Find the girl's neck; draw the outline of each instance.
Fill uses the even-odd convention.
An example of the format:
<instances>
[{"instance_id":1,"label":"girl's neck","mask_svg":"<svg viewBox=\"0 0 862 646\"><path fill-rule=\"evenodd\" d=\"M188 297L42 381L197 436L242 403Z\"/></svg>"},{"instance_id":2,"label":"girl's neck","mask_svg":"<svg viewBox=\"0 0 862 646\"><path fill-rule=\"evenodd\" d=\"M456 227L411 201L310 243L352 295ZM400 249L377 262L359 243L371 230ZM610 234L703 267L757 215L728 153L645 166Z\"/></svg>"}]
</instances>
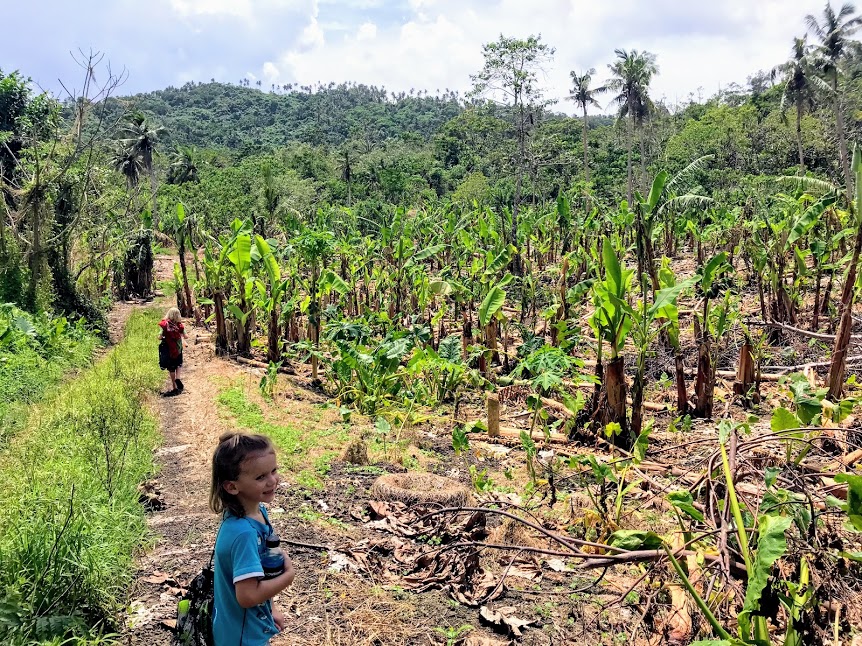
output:
<instances>
[{"instance_id":1,"label":"girl's neck","mask_svg":"<svg viewBox=\"0 0 862 646\"><path fill-rule=\"evenodd\" d=\"M262 519L263 516L260 510L260 503L253 501L247 501L243 500L242 502L246 517L258 519Z\"/></svg>"}]
</instances>

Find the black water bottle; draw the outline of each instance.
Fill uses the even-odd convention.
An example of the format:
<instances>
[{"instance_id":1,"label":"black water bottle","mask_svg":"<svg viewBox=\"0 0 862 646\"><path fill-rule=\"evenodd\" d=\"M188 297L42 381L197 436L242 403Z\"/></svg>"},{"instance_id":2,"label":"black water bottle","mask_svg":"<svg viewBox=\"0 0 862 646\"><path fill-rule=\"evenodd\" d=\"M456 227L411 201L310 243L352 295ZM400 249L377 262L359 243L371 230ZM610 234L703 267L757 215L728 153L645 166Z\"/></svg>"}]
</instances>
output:
<instances>
[{"instance_id":1,"label":"black water bottle","mask_svg":"<svg viewBox=\"0 0 862 646\"><path fill-rule=\"evenodd\" d=\"M266 540L266 550L261 559L264 575L264 579L271 579L276 577L284 572L284 555L280 545L280 540L277 535L273 534Z\"/></svg>"}]
</instances>

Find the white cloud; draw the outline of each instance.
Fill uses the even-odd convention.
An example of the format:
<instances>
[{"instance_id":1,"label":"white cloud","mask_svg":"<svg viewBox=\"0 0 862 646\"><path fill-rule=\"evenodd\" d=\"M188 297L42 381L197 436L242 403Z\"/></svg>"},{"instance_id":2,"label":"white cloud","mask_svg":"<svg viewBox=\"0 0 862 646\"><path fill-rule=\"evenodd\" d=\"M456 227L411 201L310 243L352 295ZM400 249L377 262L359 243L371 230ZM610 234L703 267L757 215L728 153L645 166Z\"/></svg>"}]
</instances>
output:
<instances>
[{"instance_id":1,"label":"white cloud","mask_svg":"<svg viewBox=\"0 0 862 646\"><path fill-rule=\"evenodd\" d=\"M365 22L359 26L356 38L359 41L375 40L377 33L377 26L371 22Z\"/></svg>"},{"instance_id":2,"label":"white cloud","mask_svg":"<svg viewBox=\"0 0 862 646\"><path fill-rule=\"evenodd\" d=\"M599 3L579 0L408 0L407 14L399 19L395 10L390 24L358 18L359 25L338 38L316 43L314 47L291 47L278 59L284 82L353 81L384 86L391 90L451 88L466 91L471 88L470 75L482 68L481 44L496 40L501 33L510 36L542 35L542 41L556 48L554 60L541 78L549 96L563 99L569 92L569 70L596 67L596 84L607 78L607 64L614 60L614 48L646 50L656 53L660 72L653 82L652 95L673 103L702 88L706 97L733 82L744 84L747 76L786 60L793 35L804 33L804 14L822 11L822 0L726 0L720 3L704 4L680 0L657 0L651 4L635 0L616 0ZM571 112L575 107L562 99L556 108ZM333 19L324 12L323 21Z\"/></svg>"},{"instance_id":3,"label":"white cloud","mask_svg":"<svg viewBox=\"0 0 862 646\"><path fill-rule=\"evenodd\" d=\"M266 61L264 64L262 69L264 78L269 82L272 83L280 79L280 72L278 68L275 64L270 61Z\"/></svg>"}]
</instances>

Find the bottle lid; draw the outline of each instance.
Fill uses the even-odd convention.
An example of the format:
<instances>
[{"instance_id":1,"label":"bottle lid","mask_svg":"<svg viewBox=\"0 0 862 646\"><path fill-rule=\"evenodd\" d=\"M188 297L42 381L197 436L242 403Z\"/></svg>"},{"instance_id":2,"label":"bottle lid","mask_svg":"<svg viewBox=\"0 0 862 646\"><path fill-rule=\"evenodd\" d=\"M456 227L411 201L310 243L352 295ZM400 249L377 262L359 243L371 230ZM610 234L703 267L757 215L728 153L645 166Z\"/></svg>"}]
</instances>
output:
<instances>
[{"instance_id":1,"label":"bottle lid","mask_svg":"<svg viewBox=\"0 0 862 646\"><path fill-rule=\"evenodd\" d=\"M267 548L276 548L280 546L280 538L276 534L272 534L269 538L267 538L265 543Z\"/></svg>"}]
</instances>

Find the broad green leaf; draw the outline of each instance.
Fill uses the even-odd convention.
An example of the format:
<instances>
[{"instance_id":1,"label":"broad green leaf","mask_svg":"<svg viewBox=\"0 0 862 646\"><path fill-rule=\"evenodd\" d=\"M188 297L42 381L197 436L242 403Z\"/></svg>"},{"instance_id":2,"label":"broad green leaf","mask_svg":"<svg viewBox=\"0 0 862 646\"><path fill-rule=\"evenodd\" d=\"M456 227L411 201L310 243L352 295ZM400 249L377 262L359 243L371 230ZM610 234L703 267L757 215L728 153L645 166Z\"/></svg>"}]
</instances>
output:
<instances>
[{"instance_id":1,"label":"broad green leaf","mask_svg":"<svg viewBox=\"0 0 862 646\"><path fill-rule=\"evenodd\" d=\"M225 308L243 325L248 314L243 312L236 304L232 303L228 303Z\"/></svg>"},{"instance_id":2,"label":"broad green leaf","mask_svg":"<svg viewBox=\"0 0 862 646\"><path fill-rule=\"evenodd\" d=\"M184 223L186 216L184 206L182 202L178 202L176 208L176 217L179 224L181 225Z\"/></svg>"},{"instance_id":3,"label":"broad green leaf","mask_svg":"<svg viewBox=\"0 0 862 646\"><path fill-rule=\"evenodd\" d=\"M779 407L773 411L770 427L773 432L778 432L801 427L803 425L795 414L783 407Z\"/></svg>"},{"instance_id":4,"label":"broad green leaf","mask_svg":"<svg viewBox=\"0 0 862 646\"><path fill-rule=\"evenodd\" d=\"M448 336L440 342L438 349L439 356L447 361L454 363L461 363L462 359L462 349L461 336L454 334Z\"/></svg>"},{"instance_id":5,"label":"broad green leaf","mask_svg":"<svg viewBox=\"0 0 862 646\"><path fill-rule=\"evenodd\" d=\"M429 282L428 288L431 293L438 296L449 296L453 291L452 284L442 279L438 279Z\"/></svg>"},{"instance_id":6,"label":"broad green leaf","mask_svg":"<svg viewBox=\"0 0 862 646\"><path fill-rule=\"evenodd\" d=\"M667 497L670 503L680 511L696 521L704 521L704 516L698 509L694 507L694 502L691 492L686 490L670 492Z\"/></svg>"},{"instance_id":7,"label":"broad green leaf","mask_svg":"<svg viewBox=\"0 0 862 646\"><path fill-rule=\"evenodd\" d=\"M640 464L645 458L649 442L649 436L655 426L651 423L647 423L641 431L637 439L633 448L634 460L634 464Z\"/></svg>"},{"instance_id":8,"label":"broad green leaf","mask_svg":"<svg viewBox=\"0 0 862 646\"><path fill-rule=\"evenodd\" d=\"M375 432L382 434L388 434L391 430L391 425L385 418L378 416L375 422Z\"/></svg>"},{"instance_id":9,"label":"broad green leaf","mask_svg":"<svg viewBox=\"0 0 862 646\"><path fill-rule=\"evenodd\" d=\"M842 507L848 515L851 525L858 531L862 531L862 476L858 475L844 474L839 474L835 478L836 483L848 483L848 493L846 502Z\"/></svg>"},{"instance_id":10,"label":"broad green leaf","mask_svg":"<svg viewBox=\"0 0 862 646\"><path fill-rule=\"evenodd\" d=\"M323 289L331 287L338 293L343 296L350 291L350 287L343 279L330 269L328 269L321 275L321 286Z\"/></svg>"},{"instance_id":11,"label":"broad green leaf","mask_svg":"<svg viewBox=\"0 0 862 646\"><path fill-rule=\"evenodd\" d=\"M266 270L270 281L270 285L274 288L281 279L281 272L280 267L274 256L268 243L259 235L255 235L255 243L259 255L264 264Z\"/></svg>"},{"instance_id":12,"label":"broad green leaf","mask_svg":"<svg viewBox=\"0 0 862 646\"><path fill-rule=\"evenodd\" d=\"M652 212L658 203L664 190L669 174L664 170L663 170L657 174L652 185L647 204L649 211Z\"/></svg>"},{"instance_id":13,"label":"broad green leaf","mask_svg":"<svg viewBox=\"0 0 862 646\"><path fill-rule=\"evenodd\" d=\"M609 537L608 545L627 550L656 549L662 548L663 539L654 532L642 530L618 530Z\"/></svg>"},{"instance_id":14,"label":"broad green leaf","mask_svg":"<svg viewBox=\"0 0 862 646\"><path fill-rule=\"evenodd\" d=\"M608 290L612 294L619 296L623 296L623 275L620 263L613 249L609 239L605 238L603 243L602 254Z\"/></svg>"},{"instance_id":15,"label":"broad green leaf","mask_svg":"<svg viewBox=\"0 0 862 646\"><path fill-rule=\"evenodd\" d=\"M798 239L807 234L810 230L817 222L820 216L824 211L835 203L836 199L836 195L827 195L807 208L794 223L787 240L787 245L793 245Z\"/></svg>"},{"instance_id":16,"label":"broad green leaf","mask_svg":"<svg viewBox=\"0 0 862 646\"><path fill-rule=\"evenodd\" d=\"M443 244L439 244L428 247L414 255L413 258L415 261L419 261L424 260L428 258L437 254L444 249L447 245Z\"/></svg>"},{"instance_id":17,"label":"broad green leaf","mask_svg":"<svg viewBox=\"0 0 862 646\"><path fill-rule=\"evenodd\" d=\"M722 270L727 257L727 252L721 252L711 258L703 268L701 275L701 284L704 292L708 292L718 275Z\"/></svg>"},{"instance_id":18,"label":"broad green leaf","mask_svg":"<svg viewBox=\"0 0 862 646\"><path fill-rule=\"evenodd\" d=\"M497 255L488 265L485 271L486 275L494 275L506 267L511 261L515 248L511 245L510 245Z\"/></svg>"},{"instance_id":19,"label":"broad green leaf","mask_svg":"<svg viewBox=\"0 0 862 646\"><path fill-rule=\"evenodd\" d=\"M245 275L249 270L251 262L251 250L252 246L250 234L241 234L236 237L231 251L228 256L229 260L234 266L237 272L241 275Z\"/></svg>"},{"instance_id":20,"label":"broad green leaf","mask_svg":"<svg viewBox=\"0 0 862 646\"><path fill-rule=\"evenodd\" d=\"M505 301L506 296L506 292L498 286L494 286L489 292L481 304L479 310L479 317L480 323L483 327L488 325L492 318L502 307Z\"/></svg>"},{"instance_id":21,"label":"broad green leaf","mask_svg":"<svg viewBox=\"0 0 862 646\"><path fill-rule=\"evenodd\" d=\"M787 549L785 533L793 521L790 517L762 515L758 519L758 531L757 550L753 562L753 571L749 573L748 583L743 608L738 618L743 637L750 634L750 619L753 613L760 609L761 596L766 585L772 566L777 559L784 555Z\"/></svg>"},{"instance_id":22,"label":"broad green leaf","mask_svg":"<svg viewBox=\"0 0 862 646\"><path fill-rule=\"evenodd\" d=\"M18 316L13 321L14 325L20 332L29 337L34 338L38 335L38 331L30 319L25 316Z\"/></svg>"}]
</instances>

